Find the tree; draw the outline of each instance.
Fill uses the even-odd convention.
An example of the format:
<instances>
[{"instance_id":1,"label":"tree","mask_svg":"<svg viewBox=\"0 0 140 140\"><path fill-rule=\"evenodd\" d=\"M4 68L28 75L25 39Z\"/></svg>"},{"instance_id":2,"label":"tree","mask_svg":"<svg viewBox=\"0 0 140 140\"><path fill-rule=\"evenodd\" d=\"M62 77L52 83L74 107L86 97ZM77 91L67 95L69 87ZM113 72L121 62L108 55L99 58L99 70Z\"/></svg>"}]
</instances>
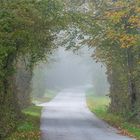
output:
<instances>
[{"instance_id":1,"label":"tree","mask_svg":"<svg viewBox=\"0 0 140 140\"><path fill-rule=\"evenodd\" d=\"M0 139L7 135L11 130L15 128L17 120L19 120L22 116L21 112L21 108L19 107L17 85L16 80L19 69L18 65L20 60L25 60L20 62L28 68L32 75L32 70L34 66L38 62L45 59L47 55L51 54L52 50L54 49L53 42L54 37L54 33L61 29L66 23L63 22L63 10L62 6L59 1L49 0L38 1L36 0L10 0L4 1L6 0L0 0L0 11L0 111L1 109L0 116Z\"/></svg>"},{"instance_id":2,"label":"tree","mask_svg":"<svg viewBox=\"0 0 140 140\"><path fill-rule=\"evenodd\" d=\"M111 97L110 111L120 113L129 116L128 111L130 114L130 118L137 116L140 109L139 106L140 97L139 94L140 87L139 86L139 71L140 69L139 64L139 60L140 32L140 13L139 15L140 7L140 3L138 0L128 1L130 0L108 1L103 0L99 1L89 1L89 5L90 10L86 13L81 13L77 15L75 13L75 23L85 34L89 36L89 38L82 42L89 45L89 47L95 47L95 54L93 54L93 58L98 62L99 61L103 63L107 68L107 72L108 78L110 85L110 99Z\"/></svg>"},{"instance_id":3,"label":"tree","mask_svg":"<svg viewBox=\"0 0 140 140\"><path fill-rule=\"evenodd\" d=\"M137 107L138 101L137 101L139 94L139 66L138 67L139 60L139 56L140 34L139 30L140 26L140 19L139 21L140 16L138 11L140 10L140 2L137 0L131 1L127 1L121 0L119 1L106 3L106 8L102 8L104 12L93 18L98 28L97 35L93 30L93 36L88 45L92 45L96 48L94 57L98 60L103 62L106 66L108 71L109 81L111 86L110 90L111 104L111 108L115 113L118 109L119 114L120 113L132 112L133 115L138 113L138 105ZM92 34L92 31L89 32Z\"/></svg>"}]
</instances>

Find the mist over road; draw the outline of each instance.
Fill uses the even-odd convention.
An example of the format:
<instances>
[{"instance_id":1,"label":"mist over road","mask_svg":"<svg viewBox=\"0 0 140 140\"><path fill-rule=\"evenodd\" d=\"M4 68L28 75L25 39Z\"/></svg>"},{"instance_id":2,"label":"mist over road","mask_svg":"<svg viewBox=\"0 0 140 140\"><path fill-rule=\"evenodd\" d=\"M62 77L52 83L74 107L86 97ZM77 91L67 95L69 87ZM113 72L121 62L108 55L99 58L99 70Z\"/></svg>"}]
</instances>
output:
<instances>
[{"instance_id":1,"label":"mist over road","mask_svg":"<svg viewBox=\"0 0 140 140\"><path fill-rule=\"evenodd\" d=\"M52 101L48 103L42 104L44 107L42 114L41 125L41 129L42 133L41 140L133 140L133 139L117 134L117 130L111 127L102 121L98 119L95 115L91 113L87 107L86 102L85 94L82 90L78 89L67 89L69 90L64 90L57 95Z\"/></svg>"}]
</instances>

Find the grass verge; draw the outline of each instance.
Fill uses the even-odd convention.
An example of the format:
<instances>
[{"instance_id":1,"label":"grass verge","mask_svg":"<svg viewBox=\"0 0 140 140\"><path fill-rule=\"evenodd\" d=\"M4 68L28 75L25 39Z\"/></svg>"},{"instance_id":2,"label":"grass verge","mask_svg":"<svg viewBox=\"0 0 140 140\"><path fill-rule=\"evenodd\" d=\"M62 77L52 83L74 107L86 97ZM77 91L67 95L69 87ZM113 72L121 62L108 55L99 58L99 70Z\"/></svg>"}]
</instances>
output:
<instances>
[{"instance_id":1,"label":"grass verge","mask_svg":"<svg viewBox=\"0 0 140 140\"><path fill-rule=\"evenodd\" d=\"M9 135L11 136L5 139L8 140L39 140L40 138L40 120L42 107L33 105L34 106L31 106L23 110L22 109L23 117L21 121L19 121L17 128L14 133L11 134L13 135ZM45 93L44 97L40 98L34 98L33 101L34 104L46 102L48 102L54 98L57 94L57 92L49 90L47 90L46 95Z\"/></svg>"},{"instance_id":2,"label":"grass verge","mask_svg":"<svg viewBox=\"0 0 140 140\"><path fill-rule=\"evenodd\" d=\"M32 103L38 104L48 102L54 98L57 94L58 92L51 90L47 90L44 96L42 97L33 97L32 101L34 102Z\"/></svg>"},{"instance_id":3,"label":"grass verge","mask_svg":"<svg viewBox=\"0 0 140 140\"><path fill-rule=\"evenodd\" d=\"M94 93L90 91L90 92L88 91L86 96L87 98L87 104L89 108L91 111L92 112L96 114L99 118L107 122L111 125L119 129L120 134L125 135L127 135L131 137L135 137L138 140L140 140L140 125L136 124L138 123L132 122L128 122L126 119L119 115L113 114L108 112L108 107L110 102L109 98L105 96L103 97L101 97L94 95Z\"/></svg>"},{"instance_id":4,"label":"grass verge","mask_svg":"<svg viewBox=\"0 0 140 140\"><path fill-rule=\"evenodd\" d=\"M5 140L39 140L40 138L40 120L41 112L42 108L37 106L31 106L23 110L24 118L25 119L21 119L23 120L19 122L16 130L10 137Z\"/></svg>"}]
</instances>

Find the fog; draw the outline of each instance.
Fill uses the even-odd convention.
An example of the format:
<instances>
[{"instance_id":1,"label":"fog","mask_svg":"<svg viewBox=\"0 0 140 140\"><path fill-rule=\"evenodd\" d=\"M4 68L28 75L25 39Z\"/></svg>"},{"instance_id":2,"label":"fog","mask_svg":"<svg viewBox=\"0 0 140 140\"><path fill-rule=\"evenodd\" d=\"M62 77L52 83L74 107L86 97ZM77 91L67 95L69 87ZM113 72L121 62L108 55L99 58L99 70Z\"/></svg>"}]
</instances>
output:
<instances>
[{"instance_id":1,"label":"fog","mask_svg":"<svg viewBox=\"0 0 140 140\"><path fill-rule=\"evenodd\" d=\"M100 63L96 63L91 56L92 52L94 51L85 46L81 49L75 53L71 50L66 50L62 47L59 47L53 54L49 59L47 63L43 62L38 65L35 67L32 82L32 92L33 96L43 96L43 95L47 89L52 90L60 90L69 88L84 87L92 88L95 93L99 95L103 95L107 94L108 90L108 85L107 78L105 72L106 72L106 68Z\"/></svg>"}]
</instances>

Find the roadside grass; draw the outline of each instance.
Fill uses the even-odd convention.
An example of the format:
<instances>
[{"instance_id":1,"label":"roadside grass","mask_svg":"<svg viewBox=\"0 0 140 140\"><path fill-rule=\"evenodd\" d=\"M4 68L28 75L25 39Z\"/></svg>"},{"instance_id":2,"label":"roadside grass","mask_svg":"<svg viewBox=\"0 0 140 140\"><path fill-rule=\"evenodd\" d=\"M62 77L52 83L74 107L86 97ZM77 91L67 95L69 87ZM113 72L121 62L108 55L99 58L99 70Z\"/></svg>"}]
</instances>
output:
<instances>
[{"instance_id":1,"label":"roadside grass","mask_svg":"<svg viewBox=\"0 0 140 140\"><path fill-rule=\"evenodd\" d=\"M48 102L54 98L57 94L57 92L55 91L50 90L46 90L46 92L44 96L42 97L33 97L32 102L36 104L38 104Z\"/></svg>"},{"instance_id":2,"label":"roadside grass","mask_svg":"<svg viewBox=\"0 0 140 140\"><path fill-rule=\"evenodd\" d=\"M109 97L105 96L96 96L93 92L89 91L88 90L86 95L87 99L87 104L89 108L91 111L92 112L96 114L99 118L105 121L111 125L115 127L119 130L120 130L119 133L123 135L127 135L131 137L135 137L138 140L140 140L140 125L135 122L130 122L123 117L119 115L108 112L108 108L110 101Z\"/></svg>"},{"instance_id":3,"label":"roadside grass","mask_svg":"<svg viewBox=\"0 0 140 140\"><path fill-rule=\"evenodd\" d=\"M18 123L18 125L14 133L13 133L7 138L5 139L8 140L39 140L40 138L40 120L42 107L33 105L27 108L22 110L23 116L23 118ZM58 93L50 90L47 90L47 91L43 98L34 98L33 100L33 104L39 103L48 102L54 98L56 95Z\"/></svg>"},{"instance_id":4,"label":"roadside grass","mask_svg":"<svg viewBox=\"0 0 140 140\"><path fill-rule=\"evenodd\" d=\"M31 106L27 108L22 111L24 115L24 119L21 120L18 124L16 131L8 138L5 140L39 140L40 138L40 119L42 107L35 106Z\"/></svg>"}]
</instances>

